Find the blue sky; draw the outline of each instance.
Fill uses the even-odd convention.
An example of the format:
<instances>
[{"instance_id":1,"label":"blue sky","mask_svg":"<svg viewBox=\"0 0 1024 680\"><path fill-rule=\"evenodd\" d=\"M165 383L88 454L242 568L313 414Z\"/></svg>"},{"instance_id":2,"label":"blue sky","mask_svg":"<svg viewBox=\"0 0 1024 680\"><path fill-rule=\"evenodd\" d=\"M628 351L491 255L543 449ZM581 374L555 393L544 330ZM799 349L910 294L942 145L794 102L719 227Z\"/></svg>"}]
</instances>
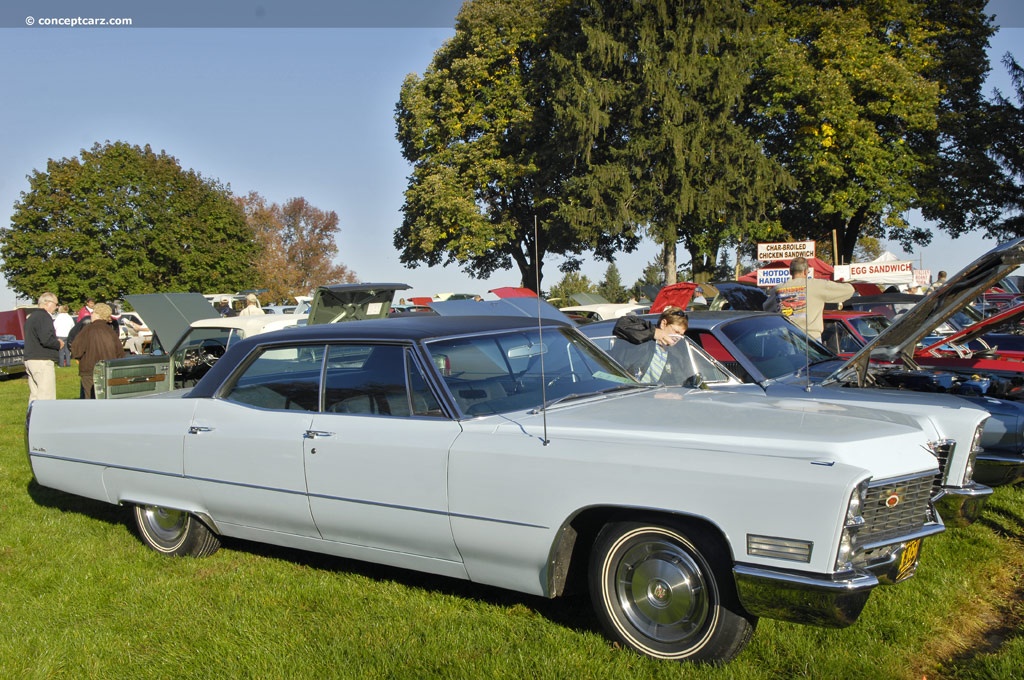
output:
<instances>
[{"instance_id":1,"label":"blue sky","mask_svg":"<svg viewBox=\"0 0 1024 680\"><path fill-rule=\"evenodd\" d=\"M127 0L66 0L48 3L8 0L0 11L0 86L5 102L0 115L0 218L8 220L32 170L44 169L48 159L74 156L97 142L120 140L168 152L184 166L228 184L237 195L255 191L276 203L301 195L318 208L339 213L338 259L364 281L404 281L416 296L445 292L476 292L519 283L518 271L499 272L486 281L473 280L456 268L402 268L392 243L409 169L396 143L393 116L401 82L409 72L423 73L434 53L452 33L458 0L378 0L374 3L338 2L327 10L315 3L275 0L208 3L223 9L212 14L200 0L183 0L155 10ZM971 236L954 241L938 235L932 245L911 255L928 269L956 271L995 243ZM1014 15L992 43L995 83L1008 91L999 56L1016 48L1024 33L1024 22ZM40 27L40 17L134 17L131 28ZM624 281L633 282L657 251L649 242L634 254L622 256L617 263ZM545 259L545 289L559 281L558 258ZM14 307L15 297L0 278L0 310ZM603 278L607 264L592 262L583 271L595 282ZM1006 0L1007 13L1022 14Z\"/></svg>"}]
</instances>

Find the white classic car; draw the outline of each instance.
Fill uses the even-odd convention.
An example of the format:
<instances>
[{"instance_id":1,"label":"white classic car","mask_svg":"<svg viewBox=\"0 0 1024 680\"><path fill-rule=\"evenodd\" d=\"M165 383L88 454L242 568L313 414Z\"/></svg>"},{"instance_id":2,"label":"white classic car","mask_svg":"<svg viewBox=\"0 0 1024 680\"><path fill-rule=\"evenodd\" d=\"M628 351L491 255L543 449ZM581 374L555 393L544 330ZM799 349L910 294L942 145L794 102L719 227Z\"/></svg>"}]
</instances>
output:
<instances>
[{"instance_id":1,"label":"white classic car","mask_svg":"<svg viewBox=\"0 0 1024 680\"><path fill-rule=\"evenodd\" d=\"M897 583L915 573L922 539L944 529L930 498L938 470L929 435L909 416L865 408L638 383L567 323L521 317L418 316L317 325L255 336L235 343L192 389L132 399L34 401L27 416L27 449L35 479L43 486L131 508L143 543L167 555L208 555L225 535L423 571L548 597L587 588L608 637L649 657L674 660L726 661L742 651L760 616L838 628L855 622L875 585ZM102 434L127 431L137 446L113 448Z\"/></svg>"}]
</instances>

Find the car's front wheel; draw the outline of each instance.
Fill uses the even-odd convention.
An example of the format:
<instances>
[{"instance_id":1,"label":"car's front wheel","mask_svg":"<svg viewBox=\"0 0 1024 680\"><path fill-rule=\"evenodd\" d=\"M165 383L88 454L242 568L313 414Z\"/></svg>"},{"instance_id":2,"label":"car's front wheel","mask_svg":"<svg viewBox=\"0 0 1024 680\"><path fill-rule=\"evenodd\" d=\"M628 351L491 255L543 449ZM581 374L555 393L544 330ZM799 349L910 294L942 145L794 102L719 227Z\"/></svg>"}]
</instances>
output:
<instances>
[{"instance_id":1,"label":"car's front wheel","mask_svg":"<svg viewBox=\"0 0 1024 680\"><path fill-rule=\"evenodd\" d=\"M736 598L725 552L721 544L698 530L690 530L688 536L672 527L640 522L622 522L606 525L597 537L590 560L590 590L595 609L607 634L613 639L647 656L659 659L723 663L733 658L746 646L756 626L757 619L743 611Z\"/></svg>"},{"instance_id":2,"label":"car's front wheel","mask_svg":"<svg viewBox=\"0 0 1024 680\"><path fill-rule=\"evenodd\" d=\"M202 557L213 554L220 546L220 540L211 530L192 514L184 511L149 505L135 505L134 515L140 536L145 544L158 552L169 555Z\"/></svg>"}]
</instances>

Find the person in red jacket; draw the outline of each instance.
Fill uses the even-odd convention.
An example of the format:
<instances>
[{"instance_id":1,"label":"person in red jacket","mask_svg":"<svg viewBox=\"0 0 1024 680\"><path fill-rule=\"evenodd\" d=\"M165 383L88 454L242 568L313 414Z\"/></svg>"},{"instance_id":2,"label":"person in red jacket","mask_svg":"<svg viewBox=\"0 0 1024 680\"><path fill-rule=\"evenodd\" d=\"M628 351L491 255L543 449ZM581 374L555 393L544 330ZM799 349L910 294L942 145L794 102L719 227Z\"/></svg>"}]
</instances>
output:
<instances>
[{"instance_id":1,"label":"person in red jacket","mask_svg":"<svg viewBox=\"0 0 1024 680\"><path fill-rule=\"evenodd\" d=\"M84 306L78 310L76 317L76 322L81 322L84 318L88 317L92 314L95 303L94 299L88 298Z\"/></svg>"}]
</instances>

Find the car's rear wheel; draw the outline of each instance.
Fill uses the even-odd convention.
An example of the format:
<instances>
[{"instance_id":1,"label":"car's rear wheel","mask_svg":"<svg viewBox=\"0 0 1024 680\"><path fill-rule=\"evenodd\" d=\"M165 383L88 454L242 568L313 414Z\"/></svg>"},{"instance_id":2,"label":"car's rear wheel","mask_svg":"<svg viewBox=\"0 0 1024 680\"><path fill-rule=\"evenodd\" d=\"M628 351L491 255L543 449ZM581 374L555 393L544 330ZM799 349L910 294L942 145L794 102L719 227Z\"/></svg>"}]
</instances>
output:
<instances>
[{"instance_id":1,"label":"car's rear wheel","mask_svg":"<svg viewBox=\"0 0 1024 680\"><path fill-rule=\"evenodd\" d=\"M212 531L197 518L188 512L151 505L135 505L134 515L140 536L145 544L158 552L169 555L202 557L212 554L220 547L220 540Z\"/></svg>"},{"instance_id":2,"label":"car's rear wheel","mask_svg":"<svg viewBox=\"0 0 1024 680\"><path fill-rule=\"evenodd\" d=\"M725 551L721 544L697 530L690 530L688 536L672 527L639 522L624 522L606 525L597 537L590 560L590 590L595 609L608 636L646 656L661 659L723 663L733 658L747 645L758 620L741 609L736 597Z\"/></svg>"}]
</instances>

